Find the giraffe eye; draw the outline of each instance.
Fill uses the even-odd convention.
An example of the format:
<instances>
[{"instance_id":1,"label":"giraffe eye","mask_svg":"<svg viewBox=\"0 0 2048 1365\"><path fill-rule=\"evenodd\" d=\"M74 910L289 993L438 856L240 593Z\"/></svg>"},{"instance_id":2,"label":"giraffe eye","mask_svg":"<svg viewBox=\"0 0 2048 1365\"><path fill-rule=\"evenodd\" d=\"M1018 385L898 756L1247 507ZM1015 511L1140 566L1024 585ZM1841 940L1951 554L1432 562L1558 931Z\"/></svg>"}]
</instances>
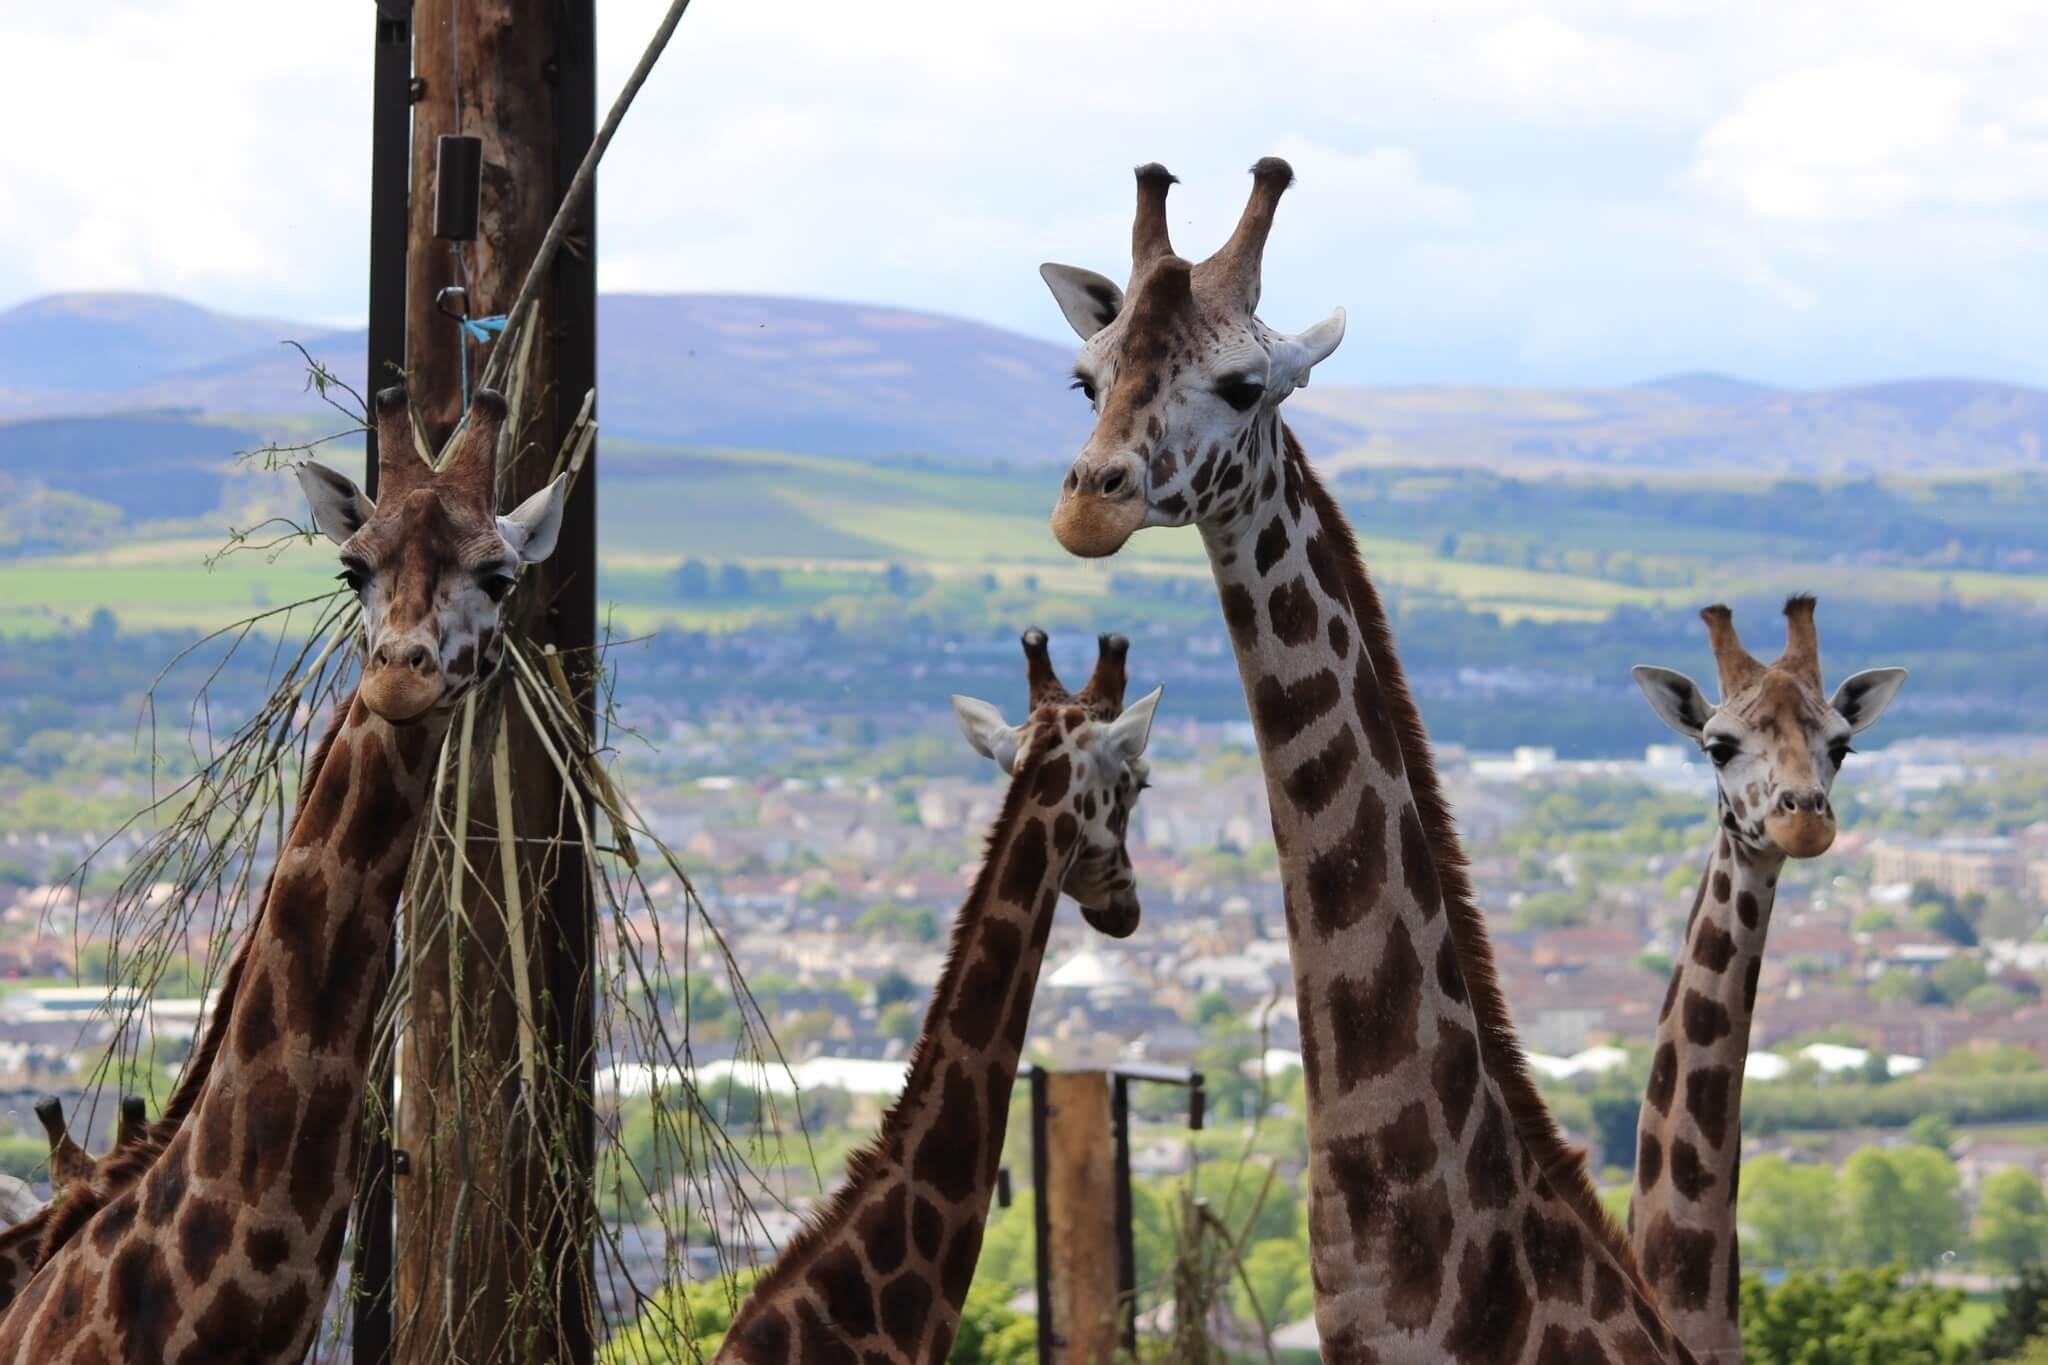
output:
<instances>
[{"instance_id":1,"label":"giraffe eye","mask_svg":"<svg viewBox=\"0 0 2048 1365\"><path fill-rule=\"evenodd\" d=\"M370 576L369 567L360 560L342 560L341 572L336 575L337 580L346 584L350 591L360 595L366 586Z\"/></svg>"},{"instance_id":2,"label":"giraffe eye","mask_svg":"<svg viewBox=\"0 0 2048 1365\"><path fill-rule=\"evenodd\" d=\"M1219 381L1215 391L1235 410L1241 412L1247 411L1260 402L1266 392L1263 383L1240 377Z\"/></svg>"},{"instance_id":3,"label":"giraffe eye","mask_svg":"<svg viewBox=\"0 0 2048 1365\"><path fill-rule=\"evenodd\" d=\"M1735 739L1719 738L1706 742L1705 751L1716 768L1724 767L1740 752L1740 745Z\"/></svg>"},{"instance_id":4,"label":"giraffe eye","mask_svg":"<svg viewBox=\"0 0 2048 1365\"><path fill-rule=\"evenodd\" d=\"M1840 768L1849 755L1856 752L1847 739L1833 741L1829 746L1829 756L1834 766Z\"/></svg>"},{"instance_id":5,"label":"giraffe eye","mask_svg":"<svg viewBox=\"0 0 2048 1365\"><path fill-rule=\"evenodd\" d=\"M493 573L482 576L478 579L478 587L494 602L501 602L516 583L516 578L510 574Z\"/></svg>"},{"instance_id":6,"label":"giraffe eye","mask_svg":"<svg viewBox=\"0 0 2048 1365\"><path fill-rule=\"evenodd\" d=\"M1097 392L1095 384L1088 376L1077 373L1070 387L1082 392L1091 405L1097 401Z\"/></svg>"}]
</instances>

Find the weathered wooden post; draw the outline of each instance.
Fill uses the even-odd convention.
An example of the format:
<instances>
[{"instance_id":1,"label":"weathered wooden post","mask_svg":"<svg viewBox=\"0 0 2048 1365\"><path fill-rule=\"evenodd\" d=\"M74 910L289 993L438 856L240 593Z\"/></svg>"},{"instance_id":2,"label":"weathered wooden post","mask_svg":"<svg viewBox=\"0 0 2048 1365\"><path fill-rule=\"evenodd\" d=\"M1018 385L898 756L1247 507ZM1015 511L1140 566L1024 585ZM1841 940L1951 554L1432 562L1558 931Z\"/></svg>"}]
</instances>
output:
<instances>
[{"instance_id":1,"label":"weathered wooden post","mask_svg":"<svg viewBox=\"0 0 2048 1365\"><path fill-rule=\"evenodd\" d=\"M468 859L475 870L460 922L414 913L403 926L412 991L405 1023L396 1143L407 1163L394 1183L397 1197L396 1360L404 1363L590 1361L596 1329L591 1259L594 1041L593 909L579 845L549 836L576 825L553 765L515 706L504 718L510 747L523 933L507 922L493 801L470 802ZM467 291L456 311L478 318L508 312L595 129L594 0L448 0L415 10L411 196L406 267L408 385L437 448L463 412L463 383L475 386L491 347L473 339L436 303L449 285ZM572 244L551 265L526 375L524 439L500 473L500 507L510 507L548 481L554 454L595 378L595 195L583 200ZM588 726L595 625L595 451L571 494L557 551L519 590L530 615L508 626L532 644L561 650ZM437 240L433 174L443 133L481 138L481 209L474 241ZM541 1094L522 1093L513 944L524 942ZM489 763L476 765L487 795Z\"/></svg>"},{"instance_id":2,"label":"weathered wooden post","mask_svg":"<svg viewBox=\"0 0 2048 1365\"><path fill-rule=\"evenodd\" d=\"M1041 1221L1048 1249L1049 1310L1041 1306L1040 1323L1051 1327L1050 1341L1041 1340L1040 1358L1069 1365L1114 1365L1122 1335L1118 1181L1109 1075L1100 1071L1044 1072L1044 1167L1037 1195L1045 1210Z\"/></svg>"}]
</instances>

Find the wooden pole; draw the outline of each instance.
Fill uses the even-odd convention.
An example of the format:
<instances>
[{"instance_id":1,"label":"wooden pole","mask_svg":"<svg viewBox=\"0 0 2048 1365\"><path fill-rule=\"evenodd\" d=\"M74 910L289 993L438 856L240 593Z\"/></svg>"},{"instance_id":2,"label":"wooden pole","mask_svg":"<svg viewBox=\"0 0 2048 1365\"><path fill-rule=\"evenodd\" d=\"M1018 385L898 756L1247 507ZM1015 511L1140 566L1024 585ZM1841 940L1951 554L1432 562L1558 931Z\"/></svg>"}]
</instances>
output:
<instances>
[{"instance_id":1,"label":"wooden pole","mask_svg":"<svg viewBox=\"0 0 2048 1365\"><path fill-rule=\"evenodd\" d=\"M393 381L405 362L407 213L410 161L411 0L380 0L376 17L373 83L369 285L365 397ZM387 1125L393 1102L391 1072L382 1066L371 1080L381 1095L380 1120L369 1138L364 1159L364 1176L354 1208L353 1313L351 1343L355 1365L385 1365L392 1357L391 1277L393 1257L392 1146ZM376 498L378 466L373 431L366 433L365 491ZM396 968L395 945L387 960L387 972Z\"/></svg>"},{"instance_id":2,"label":"wooden pole","mask_svg":"<svg viewBox=\"0 0 2048 1365\"><path fill-rule=\"evenodd\" d=\"M1113 1131L1110 1078L1102 1071L1051 1072L1046 1075L1046 1144L1045 1185L1039 1193L1047 1208L1053 1339L1050 1354L1041 1346L1041 1358L1072 1365L1114 1365L1121 1340L1117 1176Z\"/></svg>"},{"instance_id":3,"label":"wooden pole","mask_svg":"<svg viewBox=\"0 0 2048 1365\"><path fill-rule=\"evenodd\" d=\"M495 890L503 885L485 751L470 806L470 888L459 924L412 914L404 927L411 995L402 1048L398 1144L409 1160L397 1188L396 1352L403 1365L591 1360L595 1327L591 1265L594 1053L593 908L578 850L548 837L575 824L551 763L515 705L507 716L530 980L538 990L535 1051L546 1060L539 1095L521 1093L513 938ZM437 448L461 415L465 344L469 384L478 383L491 348L470 342L434 302L444 286L462 284L471 316L509 312L595 126L593 0L422 0L414 15L416 80L407 287L408 385ZM584 199L567 249L550 265L525 390L524 439L500 474L501 509L545 484L555 450L595 377L595 204ZM595 614L595 451L572 492L555 556L528 571L517 598L532 614L510 625L527 641L561 650L588 715ZM434 237L432 178L441 134L460 132L483 140L480 234L458 250Z\"/></svg>"}]
</instances>

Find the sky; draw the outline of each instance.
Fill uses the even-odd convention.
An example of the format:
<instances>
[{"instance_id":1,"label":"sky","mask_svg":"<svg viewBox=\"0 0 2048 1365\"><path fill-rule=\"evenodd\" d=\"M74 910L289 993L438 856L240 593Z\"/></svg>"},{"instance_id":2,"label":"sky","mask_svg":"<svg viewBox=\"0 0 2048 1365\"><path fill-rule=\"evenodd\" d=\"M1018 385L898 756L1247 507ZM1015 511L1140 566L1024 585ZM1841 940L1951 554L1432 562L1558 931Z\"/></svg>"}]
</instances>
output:
<instances>
[{"instance_id":1,"label":"sky","mask_svg":"<svg viewBox=\"0 0 2048 1365\"><path fill-rule=\"evenodd\" d=\"M1071 340L1035 269L1046 258L1126 275L1132 166L1159 159L1181 176L1171 213L1177 249L1198 259L1228 236L1257 156L1283 154L1298 172L1267 252L1263 317L1290 331L1346 306L1348 340L1317 376L1348 382L1610 384L1699 369L1802 387L1941 373L2048 384L2048 6L2035 1L1593 0L1532 6L1484 0L1033 0L1033 4L831 0L696 0L606 159L600 181L600 287L610 290L761 292L887 303L962 315L1051 339ZM0 307L58 290L141 289L176 294L226 311L341 324L363 316L371 0L103 0L95 5L8 6L0 21ZM666 6L660 0L599 0L601 103L607 105Z\"/></svg>"}]
</instances>

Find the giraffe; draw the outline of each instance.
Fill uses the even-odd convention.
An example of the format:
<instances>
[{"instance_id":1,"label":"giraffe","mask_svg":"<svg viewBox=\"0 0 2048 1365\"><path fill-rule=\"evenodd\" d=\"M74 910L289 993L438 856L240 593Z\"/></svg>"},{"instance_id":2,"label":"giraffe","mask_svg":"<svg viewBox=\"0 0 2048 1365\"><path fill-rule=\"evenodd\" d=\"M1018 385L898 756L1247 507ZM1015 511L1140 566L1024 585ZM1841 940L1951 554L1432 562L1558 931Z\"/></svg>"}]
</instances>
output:
<instances>
[{"instance_id":1,"label":"giraffe","mask_svg":"<svg viewBox=\"0 0 2048 1365\"><path fill-rule=\"evenodd\" d=\"M1077 556L1110 556L1143 526L1197 526L1211 562L1266 775L1301 1024L1307 1104L1311 1271L1326 1362L1689 1360L1642 1281L1620 1230L1604 1215L1578 1153L1567 1146L1530 1080L1497 983L1480 912L1383 609L1344 518L1280 416L1279 405L1343 339L1342 309L1297 335L1278 333L1256 318L1264 245L1292 168L1269 157L1254 165L1250 200L1226 245L1199 265L1173 253L1164 206L1174 177L1158 164L1139 167L1129 292L1096 272L1049 263L1040 272L1083 344L1074 373L1097 424L1066 477L1051 521L1059 542Z\"/></svg>"},{"instance_id":2,"label":"giraffe","mask_svg":"<svg viewBox=\"0 0 2048 1365\"><path fill-rule=\"evenodd\" d=\"M308 1347L335 1271L351 1198L366 1071L397 901L442 738L458 701L499 663L498 609L522 565L548 556L559 528L565 482L559 479L507 515L495 515L495 448L507 407L496 392L478 390L448 461L435 470L418 457L403 389L384 390L375 401L382 500L373 504L347 478L309 462L298 470L317 528L341 547L342 578L361 600L365 668L278 857L264 905L242 946L231 1018L190 1112L128 1186L74 1215L72 1199L51 1219L50 1256L0 1319L0 1362L85 1362L112 1358L252 1362L298 1361Z\"/></svg>"},{"instance_id":3,"label":"giraffe","mask_svg":"<svg viewBox=\"0 0 2048 1365\"><path fill-rule=\"evenodd\" d=\"M1043 632L1023 636L1029 667L1031 713L1012 727L993 704L956 695L952 705L971 745L1012 775L1003 810L990 830L982 868L955 920L948 956L911 1059L904 1091L886 1114L876 1140L850 1159L844 1186L758 1281L730 1328L717 1360L735 1365L937 1364L947 1358L979 1254L1036 981L1061 891L1074 898L1093 927L1121 938L1137 929L1139 906L1124 842L1130 814L1148 775L1143 755L1161 689L1124 709L1126 642L1106 635L1089 685L1069 695L1052 669Z\"/></svg>"},{"instance_id":4,"label":"giraffe","mask_svg":"<svg viewBox=\"0 0 2048 1365\"><path fill-rule=\"evenodd\" d=\"M66 1218L53 1227L54 1200L0 1235L0 1313L5 1309L38 1268L82 1222L145 1172L182 1124L204 1086L228 1026L248 944L246 935L226 967L207 1026L178 1084L156 1122L148 1124L138 1096L124 1099L115 1150L99 1164L90 1183L71 1192ZM352 693L337 710L311 755L303 773L297 808L304 807L353 698ZM267 903L274 868L256 902Z\"/></svg>"},{"instance_id":5,"label":"giraffe","mask_svg":"<svg viewBox=\"0 0 2048 1365\"><path fill-rule=\"evenodd\" d=\"M63 1113L61 1102L53 1095L36 1102L33 1111L46 1133L50 1150L49 1167L53 1200L61 1198L66 1188L75 1182L91 1179L99 1161L90 1155L71 1137Z\"/></svg>"},{"instance_id":6,"label":"giraffe","mask_svg":"<svg viewBox=\"0 0 2048 1365\"><path fill-rule=\"evenodd\" d=\"M63 1201L69 1191L92 1178L100 1164L70 1136L59 1099L48 1095L34 1105L33 1112L45 1130L49 1146L50 1200L30 1209L26 1215L0 1233L0 1309L10 1302L15 1292L29 1280L37 1264L52 1208ZM137 1097L129 1097L123 1104L123 1129L127 1126L127 1105ZM117 1136L117 1148L127 1136Z\"/></svg>"},{"instance_id":7,"label":"giraffe","mask_svg":"<svg viewBox=\"0 0 2048 1365\"><path fill-rule=\"evenodd\" d=\"M1740 1154L1740 1101L1755 997L1778 880L1787 859L1817 858L1833 844L1837 828L1829 790L1851 750L1851 738L1876 723L1906 679L1902 668L1873 668L1847 678L1830 699L1822 690L1813 597L1796 595L1784 605L1789 640L1780 658L1767 668L1744 650L1725 604L1704 609L1723 701L1716 709L1689 677L1668 669L1640 665L1633 674L1657 716L1699 745L1715 768L1718 832L1692 908L1659 1019L1652 1071L1639 1121L1636 1182L1627 1224L1633 1248L1671 1323L1702 1361L1734 1365L1742 1360L1736 1209Z\"/></svg>"}]
</instances>

